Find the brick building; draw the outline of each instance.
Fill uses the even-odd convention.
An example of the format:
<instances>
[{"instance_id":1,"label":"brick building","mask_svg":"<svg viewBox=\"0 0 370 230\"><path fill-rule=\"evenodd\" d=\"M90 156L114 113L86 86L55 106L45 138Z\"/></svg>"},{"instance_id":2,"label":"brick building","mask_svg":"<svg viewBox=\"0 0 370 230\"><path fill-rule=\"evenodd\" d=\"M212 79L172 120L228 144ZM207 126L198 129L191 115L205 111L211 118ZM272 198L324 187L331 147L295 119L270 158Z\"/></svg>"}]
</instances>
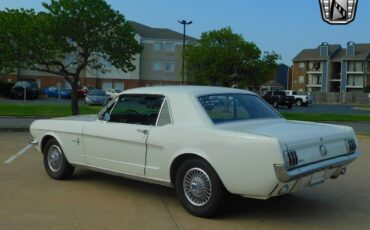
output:
<instances>
[{"instance_id":1,"label":"brick building","mask_svg":"<svg viewBox=\"0 0 370 230\"><path fill-rule=\"evenodd\" d=\"M370 85L370 44L357 44L353 42L348 42L346 48L342 48L340 44L333 44L323 43L314 49L304 49L293 59L292 76L291 86L293 90L301 91L316 92L362 92L365 87Z\"/></svg>"}]
</instances>

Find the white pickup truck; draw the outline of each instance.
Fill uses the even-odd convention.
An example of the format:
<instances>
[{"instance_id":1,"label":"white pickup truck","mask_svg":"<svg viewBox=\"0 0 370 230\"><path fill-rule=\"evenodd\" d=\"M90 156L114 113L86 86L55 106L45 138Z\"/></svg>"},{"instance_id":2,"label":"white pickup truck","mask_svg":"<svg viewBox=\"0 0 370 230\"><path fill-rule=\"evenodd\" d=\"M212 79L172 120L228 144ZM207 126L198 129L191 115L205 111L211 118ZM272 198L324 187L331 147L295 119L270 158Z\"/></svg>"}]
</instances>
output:
<instances>
[{"instance_id":1,"label":"white pickup truck","mask_svg":"<svg viewBox=\"0 0 370 230\"><path fill-rule=\"evenodd\" d=\"M299 106L303 106L305 107L309 105L307 104L312 104L313 98L312 100L312 96L306 95L298 95L296 91L290 90L283 90L285 91L287 96L294 96L296 105Z\"/></svg>"}]
</instances>

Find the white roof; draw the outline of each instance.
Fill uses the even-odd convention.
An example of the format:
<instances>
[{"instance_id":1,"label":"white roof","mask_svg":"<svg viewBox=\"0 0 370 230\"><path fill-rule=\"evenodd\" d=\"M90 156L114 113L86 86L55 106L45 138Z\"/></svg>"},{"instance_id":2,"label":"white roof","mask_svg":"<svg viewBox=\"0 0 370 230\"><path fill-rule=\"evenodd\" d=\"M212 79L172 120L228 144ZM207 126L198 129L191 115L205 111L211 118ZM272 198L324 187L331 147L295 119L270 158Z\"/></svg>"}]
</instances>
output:
<instances>
[{"instance_id":1,"label":"white roof","mask_svg":"<svg viewBox=\"0 0 370 230\"><path fill-rule=\"evenodd\" d=\"M124 94L128 93L129 94L160 94L164 95L177 94L181 94L192 95L196 96L213 94L228 93L238 93L255 94L251 92L246 90L222 87L206 86L191 86L185 85L187 86L156 86L136 88L127 90L123 92Z\"/></svg>"}]
</instances>

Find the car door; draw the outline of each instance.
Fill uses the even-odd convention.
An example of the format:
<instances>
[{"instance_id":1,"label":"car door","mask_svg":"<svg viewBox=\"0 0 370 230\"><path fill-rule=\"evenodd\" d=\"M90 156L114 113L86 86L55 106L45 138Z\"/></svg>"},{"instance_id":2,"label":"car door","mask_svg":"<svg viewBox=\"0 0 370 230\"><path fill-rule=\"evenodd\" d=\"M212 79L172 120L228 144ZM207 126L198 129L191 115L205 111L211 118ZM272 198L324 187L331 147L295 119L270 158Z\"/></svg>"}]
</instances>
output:
<instances>
[{"instance_id":1,"label":"car door","mask_svg":"<svg viewBox=\"0 0 370 230\"><path fill-rule=\"evenodd\" d=\"M146 141L151 129L155 125L156 121L163 97L159 95L121 95L112 103L99 115L99 119L86 125L83 132L84 136L84 145L86 160L88 165L95 167L123 173L138 175L144 175L146 156Z\"/></svg>"}]
</instances>

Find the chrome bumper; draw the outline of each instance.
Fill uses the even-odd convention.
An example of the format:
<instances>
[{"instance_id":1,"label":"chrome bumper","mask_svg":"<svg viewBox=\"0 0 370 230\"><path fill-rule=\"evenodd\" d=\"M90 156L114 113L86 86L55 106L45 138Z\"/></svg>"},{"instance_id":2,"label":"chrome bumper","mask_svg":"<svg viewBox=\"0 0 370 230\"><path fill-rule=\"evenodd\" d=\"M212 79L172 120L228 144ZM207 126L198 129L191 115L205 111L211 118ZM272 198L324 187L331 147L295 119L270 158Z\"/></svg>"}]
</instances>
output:
<instances>
[{"instance_id":1,"label":"chrome bumper","mask_svg":"<svg viewBox=\"0 0 370 230\"><path fill-rule=\"evenodd\" d=\"M37 145L38 143L39 142L35 139L33 139L28 142L28 143L32 145Z\"/></svg>"},{"instance_id":2,"label":"chrome bumper","mask_svg":"<svg viewBox=\"0 0 370 230\"><path fill-rule=\"evenodd\" d=\"M312 164L288 171L285 167L285 165L277 164L274 165L275 172L277 177L279 181L283 182L287 182L306 176L322 170L336 168L341 168L341 167L346 165L355 160L360 154L359 150L356 150L356 152L352 154L338 157L318 162ZM340 171L339 169L338 172Z\"/></svg>"}]
</instances>

